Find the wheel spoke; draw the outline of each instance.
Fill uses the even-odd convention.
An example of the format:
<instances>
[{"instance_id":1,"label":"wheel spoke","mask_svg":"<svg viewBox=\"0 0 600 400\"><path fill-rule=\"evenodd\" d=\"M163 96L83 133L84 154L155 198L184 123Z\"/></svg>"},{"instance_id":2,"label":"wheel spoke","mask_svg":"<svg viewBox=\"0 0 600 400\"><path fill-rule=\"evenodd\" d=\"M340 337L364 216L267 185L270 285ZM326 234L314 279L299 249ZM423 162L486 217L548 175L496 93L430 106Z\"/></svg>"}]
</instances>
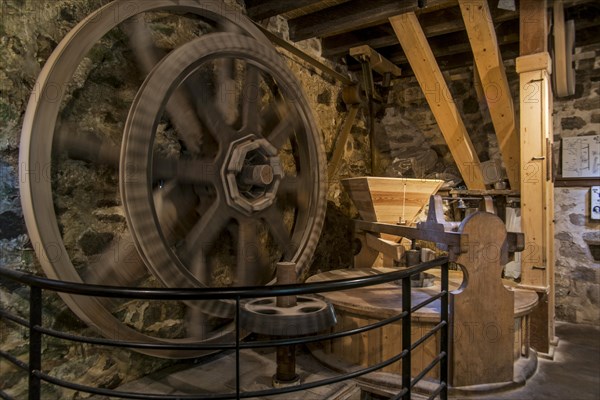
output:
<instances>
[{"instance_id":1,"label":"wheel spoke","mask_svg":"<svg viewBox=\"0 0 600 400\"><path fill-rule=\"evenodd\" d=\"M272 206L263 213L262 217L269 228L272 236L281 250L282 250L285 258L291 257L292 247L290 233L284 222L284 216L282 211L276 206Z\"/></svg>"},{"instance_id":2,"label":"wheel spoke","mask_svg":"<svg viewBox=\"0 0 600 400\"><path fill-rule=\"evenodd\" d=\"M215 64L216 69L215 76L216 83L215 92L215 103L217 110L219 110L226 123L230 125L234 123L237 117L237 93L235 77L235 60L231 58L224 58L216 61Z\"/></svg>"},{"instance_id":3,"label":"wheel spoke","mask_svg":"<svg viewBox=\"0 0 600 400\"><path fill-rule=\"evenodd\" d=\"M120 151L119 147L115 145L105 138L101 138L92 134L76 134L62 130L55 136L53 147L53 153L58 154L65 152L69 158L76 160L80 160L102 165L110 166L118 169L119 161L119 155Z\"/></svg>"},{"instance_id":4,"label":"wheel spoke","mask_svg":"<svg viewBox=\"0 0 600 400\"><path fill-rule=\"evenodd\" d=\"M288 107L283 100L278 99L264 118L268 120L266 121L265 128L267 140L275 147L278 149L282 147L295 132L295 130L298 126L298 118L294 113L290 113Z\"/></svg>"},{"instance_id":5,"label":"wheel spoke","mask_svg":"<svg viewBox=\"0 0 600 400\"><path fill-rule=\"evenodd\" d=\"M243 218L238 220L239 223L238 234L237 265L236 276L236 283L238 286L245 285L259 285L266 283L265 276L267 271L264 270L267 260L264 243L261 243L260 223L256 220L248 218Z\"/></svg>"},{"instance_id":6,"label":"wheel spoke","mask_svg":"<svg viewBox=\"0 0 600 400\"><path fill-rule=\"evenodd\" d=\"M225 146L231 142L235 137L235 133L232 127L228 124L220 110L220 107L213 105L210 100L197 106L197 111L202 123L216 142L221 146ZM205 89L208 90L207 86L203 85Z\"/></svg>"},{"instance_id":7,"label":"wheel spoke","mask_svg":"<svg viewBox=\"0 0 600 400\"><path fill-rule=\"evenodd\" d=\"M91 284L112 285L128 287L134 286L148 274L144 264L140 258L130 235L126 234L112 242L108 248L103 252L95 257L93 261L89 263L85 271L82 275L85 282Z\"/></svg>"},{"instance_id":8,"label":"wheel spoke","mask_svg":"<svg viewBox=\"0 0 600 400\"><path fill-rule=\"evenodd\" d=\"M246 70L243 90L242 91L242 133L247 134L254 134L258 133L260 129L259 122L259 117L261 104L260 81L260 73L258 68L246 62Z\"/></svg>"},{"instance_id":9,"label":"wheel spoke","mask_svg":"<svg viewBox=\"0 0 600 400\"><path fill-rule=\"evenodd\" d=\"M199 133L202 132L200 123L196 114L194 105L188 93L179 88L171 95L166 105L166 111L176 129L180 134L183 142L188 150L196 154L200 153L201 139ZM123 29L130 39L130 45L135 55L141 70L147 75L152 69L166 54L163 50L159 49L152 40L152 33L146 24L142 15L137 15L123 24Z\"/></svg>"},{"instance_id":10,"label":"wheel spoke","mask_svg":"<svg viewBox=\"0 0 600 400\"><path fill-rule=\"evenodd\" d=\"M153 180L177 180L177 182L187 184L210 184L214 185L218 178L218 169L212 160L192 159L160 158L155 160L153 164Z\"/></svg>"},{"instance_id":11,"label":"wheel spoke","mask_svg":"<svg viewBox=\"0 0 600 400\"><path fill-rule=\"evenodd\" d=\"M231 218L227 211L227 206L217 200L212 205L193 227L185 238L185 258L191 262L190 269L193 274L204 283L208 284L207 277L207 270L206 255L216 240Z\"/></svg>"}]
</instances>

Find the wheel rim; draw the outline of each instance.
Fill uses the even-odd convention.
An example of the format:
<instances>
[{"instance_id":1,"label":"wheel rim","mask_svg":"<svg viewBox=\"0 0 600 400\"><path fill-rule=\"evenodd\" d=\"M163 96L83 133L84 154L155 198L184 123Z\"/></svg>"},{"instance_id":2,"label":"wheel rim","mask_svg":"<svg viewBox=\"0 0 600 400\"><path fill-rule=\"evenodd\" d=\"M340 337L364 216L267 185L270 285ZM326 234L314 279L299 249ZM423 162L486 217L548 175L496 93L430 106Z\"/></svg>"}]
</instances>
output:
<instances>
[{"instance_id":1,"label":"wheel rim","mask_svg":"<svg viewBox=\"0 0 600 400\"><path fill-rule=\"evenodd\" d=\"M258 285L267 283L273 276L273 262L260 265L267 256L260 256L266 244L258 240L261 222L268 229L280 253L277 260L294 261L300 274L307 267L321 229L324 201L322 155L320 139L299 85L291 78L287 68L273 49L251 38L231 33L216 33L201 37L180 47L163 60L149 75L139 91L127 121L121 158L121 191L127 218L137 245L146 263L166 286L173 287L203 287L211 282L207 257L208 251L231 220L237 221L237 285ZM203 104L202 119L209 133L218 144L218 149L211 158L178 160L179 167L170 166L167 173L156 167L163 163L153 159L153 143L160 117L171 93L196 71L209 68L223 59L227 62L234 59L243 64L238 128L226 123L222 114L211 102L209 94ZM169 233L159 228L161 223L153 204L157 189L157 174L163 180L170 171L172 175L170 183L209 184L215 191L214 199L185 238L186 253L194 252L187 266L173 251ZM272 101L267 109L277 108L283 114L271 130L272 121L260 121L259 116L265 94L250 96L251 88L266 87L271 78L281 96L270 96ZM293 200L295 219L289 228L285 226L282 205L276 195L284 193ZM294 149L292 171L284 176L281 158L285 146ZM220 317L232 317L234 310L230 307L216 307L214 302L206 312ZM248 249L254 249L258 252L247 258ZM155 173L147 171L151 164Z\"/></svg>"},{"instance_id":2,"label":"wheel rim","mask_svg":"<svg viewBox=\"0 0 600 400\"><path fill-rule=\"evenodd\" d=\"M37 93L31 96L24 120L20 145L21 181L20 191L24 215L31 241L34 245L40 263L46 275L51 278L70 282L88 282L75 268L64 245L53 205L52 185L49 178L41 175L41 171L52 164L52 145L61 103L66 91L67 84L72 78L82 59L98 41L112 29L131 17L153 11L169 11L199 15L216 24L227 24L266 43L267 41L260 31L248 20L237 15L223 15L219 7L208 2L200 5L197 1L175 0L149 0L143 1L115 1L101 8L82 21L61 41L44 66L36 84ZM126 340L165 343L188 343L218 341L226 338L218 334L207 337L191 336L180 339L171 339L152 336L130 327L114 316L105 302L99 299L60 294L64 301L77 316L107 336L113 337L117 331L120 339ZM204 353L176 350L139 350L143 353L163 357L180 358L195 357ZM124 285L130 280L126 274L108 282ZM88 143L81 148L83 152L90 147ZM105 159L109 159L115 155L108 154ZM111 153L110 149L104 153Z\"/></svg>"}]
</instances>

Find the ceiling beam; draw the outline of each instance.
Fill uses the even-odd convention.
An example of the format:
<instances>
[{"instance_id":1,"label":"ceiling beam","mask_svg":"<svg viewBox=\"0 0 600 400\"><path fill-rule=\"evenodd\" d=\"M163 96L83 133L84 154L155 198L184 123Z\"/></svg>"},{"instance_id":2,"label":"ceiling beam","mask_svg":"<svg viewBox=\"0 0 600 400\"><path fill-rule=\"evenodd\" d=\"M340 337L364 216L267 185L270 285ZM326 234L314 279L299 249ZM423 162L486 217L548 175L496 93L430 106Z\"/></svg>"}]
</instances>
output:
<instances>
[{"instance_id":1,"label":"ceiling beam","mask_svg":"<svg viewBox=\"0 0 600 400\"><path fill-rule=\"evenodd\" d=\"M511 190L519 190L520 184L520 158L518 129L513 101L497 39L496 34L487 0L459 0L459 4L483 90L497 138Z\"/></svg>"},{"instance_id":2,"label":"ceiling beam","mask_svg":"<svg viewBox=\"0 0 600 400\"><path fill-rule=\"evenodd\" d=\"M460 70L469 69L473 67L473 59L472 54L461 53L443 57L436 57L439 67L445 74L449 72L454 75L458 74ZM519 49L518 42L513 43L501 46L501 52L506 59L515 59L519 54ZM407 61L405 64L396 64L402 69L402 77L411 77L415 75ZM350 69L351 71L356 69L357 67L353 65ZM472 73L467 74L470 80L472 77Z\"/></svg>"},{"instance_id":3,"label":"ceiling beam","mask_svg":"<svg viewBox=\"0 0 600 400\"><path fill-rule=\"evenodd\" d=\"M358 46L350 49L350 55L359 61L363 59L370 64L370 68L382 75L389 73L395 77L401 76L401 69L399 68L372 48L368 46Z\"/></svg>"},{"instance_id":4,"label":"ceiling beam","mask_svg":"<svg viewBox=\"0 0 600 400\"><path fill-rule=\"evenodd\" d=\"M391 46L397 44L397 40L387 21L383 24L350 32L324 37L322 41L322 55L327 58L334 59L347 55L350 48L362 45L367 45L375 49ZM428 38L435 37L461 31L465 29L458 7L450 7L444 9L422 14L419 18L423 30ZM567 10L567 19L576 18L576 30L580 29L581 23L589 27L589 20L598 15L598 5L589 0L572 0L564 3ZM494 24L517 21L519 17L519 12L492 8L491 13ZM518 26L514 26L512 33L517 35L519 30Z\"/></svg>"},{"instance_id":5,"label":"ceiling beam","mask_svg":"<svg viewBox=\"0 0 600 400\"><path fill-rule=\"evenodd\" d=\"M390 18L390 22L402 47L408 58L411 66L445 140L465 183L469 189L485 189L485 185L481 165L476 152L458 109L426 38L424 33L415 14L411 12Z\"/></svg>"},{"instance_id":6,"label":"ceiling beam","mask_svg":"<svg viewBox=\"0 0 600 400\"><path fill-rule=\"evenodd\" d=\"M460 32L430 40L430 46L442 71L453 69L472 66L472 56L471 47L466 38L461 38L462 34ZM519 54L519 43L518 20L507 22L497 29L497 40L504 60L515 59ZM576 47L581 47L597 42L600 35L600 15L586 20L577 20L576 25ZM382 55L401 68L403 77L414 76L404 52L398 44L387 48L378 50ZM354 71L360 70L360 65L353 62L352 58L347 58L349 70Z\"/></svg>"},{"instance_id":7,"label":"ceiling beam","mask_svg":"<svg viewBox=\"0 0 600 400\"><path fill-rule=\"evenodd\" d=\"M260 20L265 19L302 8L311 6L318 3L320 3L324 0L295 0L291 1L273 0L247 0L247 12L249 17L255 20Z\"/></svg>"},{"instance_id":8,"label":"ceiling beam","mask_svg":"<svg viewBox=\"0 0 600 400\"><path fill-rule=\"evenodd\" d=\"M437 58L461 54L470 59L471 58L471 47L466 38L462 41L461 37L465 35L462 32L453 34L449 37L442 40L431 41L431 47L434 54ZM407 58L400 46L396 46L388 48L392 51L384 51L383 49L379 50L391 61L396 64L404 64L408 62ZM507 33L505 34L500 33L497 37L498 44L502 46L507 44L518 43L519 39L519 34L516 32L509 33L507 28Z\"/></svg>"},{"instance_id":9,"label":"ceiling beam","mask_svg":"<svg viewBox=\"0 0 600 400\"><path fill-rule=\"evenodd\" d=\"M288 20L291 41L298 41L316 37L326 37L384 23L392 16L412 11L426 12L456 5L456 0L427 0L425 7L419 7L420 1L416 0L354 0L314 13Z\"/></svg>"},{"instance_id":10,"label":"ceiling beam","mask_svg":"<svg viewBox=\"0 0 600 400\"><path fill-rule=\"evenodd\" d=\"M397 39L390 30L384 28L389 26L387 22L384 26L377 26L370 29L365 29L354 32L337 35L324 38L322 44L324 57L331 58L339 57L347 54L349 48L361 45L368 45L373 48L376 49L397 44ZM422 28L425 34L429 38L444 35L464 30L465 28L458 8L452 7L447 9L437 11L422 15L420 19ZM496 9L492 13L492 18L495 23L499 23L518 19L518 12Z\"/></svg>"}]
</instances>

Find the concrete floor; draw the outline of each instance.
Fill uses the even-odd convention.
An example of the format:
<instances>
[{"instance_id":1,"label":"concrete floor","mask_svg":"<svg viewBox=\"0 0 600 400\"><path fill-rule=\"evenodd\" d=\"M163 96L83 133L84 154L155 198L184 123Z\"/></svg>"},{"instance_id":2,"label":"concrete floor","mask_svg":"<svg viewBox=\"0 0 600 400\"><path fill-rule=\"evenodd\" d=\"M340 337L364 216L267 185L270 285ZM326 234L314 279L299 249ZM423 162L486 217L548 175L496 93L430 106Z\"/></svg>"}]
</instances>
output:
<instances>
[{"instance_id":1,"label":"concrete floor","mask_svg":"<svg viewBox=\"0 0 600 400\"><path fill-rule=\"evenodd\" d=\"M525 386L510 391L483 395L479 394L466 396L454 395L450 398L457 400L467 399L508 400L600 400L600 327L562 323L557 323L556 333L560 340L553 361L539 358L537 373L528 380ZM118 389L151 393L186 394L198 393L198 390L213 392L231 392L235 388L233 355L221 355L197 365L181 365L131 383ZM242 353L241 380L245 390L257 390L268 389L271 384L271 377L275 370L274 355L271 351L248 351ZM359 400L382 399L387 397L363 393L355 382L343 382L328 387L316 388L306 392L267 397L268 399L285 400ZM319 364L309 355L299 352L297 372L307 381L327 378L336 375ZM93 399L101 400L100 396Z\"/></svg>"},{"instance_id":2,"label":"concrete floor","mask_svg":"<svg viewBox=\"0 0 600 400\"><path fill-rule=\"evenodd\" d=\"M560 339L553 361L547 360L540 357L538 361L538 369L535 375L529 379L524 387L507 392L475 397L478 399L498 400L600 400L600 327L596 326L568 324L557 322L556 327L556 334ZM452 397L458 400L466 397Z\"/></svg>"}]
</instances>

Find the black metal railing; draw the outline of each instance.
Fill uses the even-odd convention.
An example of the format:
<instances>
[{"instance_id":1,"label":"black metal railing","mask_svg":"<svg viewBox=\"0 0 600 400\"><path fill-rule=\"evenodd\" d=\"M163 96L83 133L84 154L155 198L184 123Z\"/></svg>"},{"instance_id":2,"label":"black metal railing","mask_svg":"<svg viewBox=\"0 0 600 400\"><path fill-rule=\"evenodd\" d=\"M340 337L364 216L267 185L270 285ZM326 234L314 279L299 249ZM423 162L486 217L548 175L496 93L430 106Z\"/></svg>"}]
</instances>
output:
<instances>
[{"instance_id":1,"label":"black metal railing","mask_svg":"<svg viewBox=\"0 0 600 400\"><path fill-rule=\"evenodd\" d=\"M83 284L52 280L1 267L0 277L30 286L30 307L28 320L0 309L0 318L8 322L29 328L29 363L22 362L7 351L0 349L0 356L28 373L30 400L40 400L42 382L86 393L129 399L207 399L218 400L260 397L301 391L353 379L378 370L397 362L402 362L401 390L391 398L406 400L411 398L412 388L430 371L439 364L439 385L430 395L431 400L438 396L443 400L447 400L448 371L448 257L443 257L408 268L379 275L305 284L227 288L165 289L145 289ZM236 387L234 392L221 394L207 393L192 395L147 394L86 386L60 379L43 372L41 346L44 335L71 341L97 345L141 349L214 350L235 350L236 372ZM178 301L201 300L234 300L236 305L235 340L229 343L198 343L192 344L162 343L147 343L78 336L42 327L43 290L87 296L145 300ZM242 339L239 314L242 300L253 298L323 293L370 286L402 280L402 312L395 316L357 328L302 337L253 341ZM402 352L378 363L327 378L304 383L294 386L252 391L242 391L240 380L240 350L314 343L354 335L381 327L402 320ZM415 306L411 304L411 276L441 265L441 289L439 293ZM411 314L438 299L441 303L440 322L424 336L413 342L411 335ZM426 368L414 377L411 376L411 351L439 332L440 351ZM0 398L12 399L5 391L0 390Z\"/></svg>"}]
</instances>

